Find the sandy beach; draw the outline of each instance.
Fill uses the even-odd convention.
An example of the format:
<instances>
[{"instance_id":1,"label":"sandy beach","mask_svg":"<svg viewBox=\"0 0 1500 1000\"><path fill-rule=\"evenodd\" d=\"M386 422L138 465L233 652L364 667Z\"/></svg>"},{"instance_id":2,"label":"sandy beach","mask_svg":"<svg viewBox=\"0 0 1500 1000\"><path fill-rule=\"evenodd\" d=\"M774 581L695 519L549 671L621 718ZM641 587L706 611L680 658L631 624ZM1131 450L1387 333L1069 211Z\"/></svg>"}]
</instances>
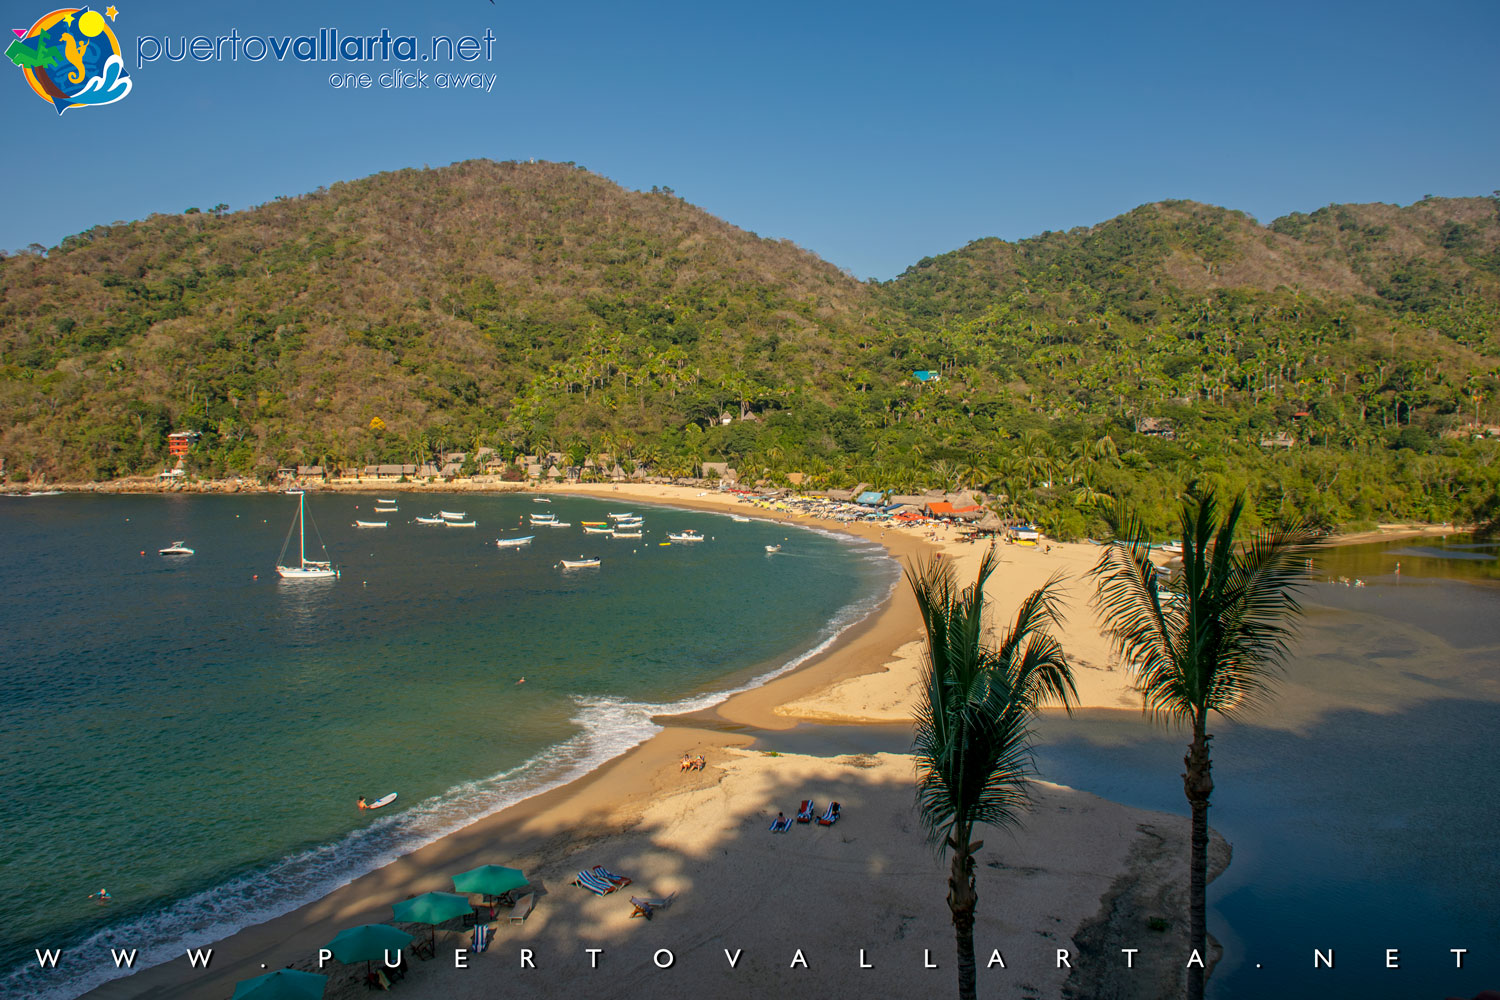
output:
<instances>
[{"instance_id":1,"label":"sandy beach","mask_svg":"<svg viewBox=\"0 0 1500 1000\"><path fill-rule=\"evenodd\" d=\"M417 962L395 989L410 997L480 997L514 986L538 996L694 995L759 996L790 986L831 995L911 996L954 987L954 939L945 898L947 867L926 844L914 810L913 761L890 750L892 725L909 721L921 656L921 627L904 581L883 606L802 667L701 713L664 720L663 732L580 780L510 807L385 866L298 910L216 942L209 970L191 969L185 957L103 985L89 997L229 998L235 982L279 967L315 968L317 949L346 926L391 920L390 903L427 890L452 890L449 875L487 862L523 868L538 891L535 908L522 924L500 919L491 949L455 968L468 934L439 931L437 959ZM1035 997L1086 996L1107 980L1119 996L1159 996L1187 953L1185 919L1160 932L1145 929L1150 917L1173 917L1186 886L1187 818L1130 809L1072 789L1038 782L1032 808L1019 828L985 829L978 861L980 989ZM1069 612L1064 644L1074 661L1082 707L1139 709L1088 605L1085 575L1100 551L1096 546L1052 543L1050 549L1000 545L1001 562L988 591L997 622L1004 625L1023 596L1056 575ZM684 487L621 485L548 489L785 519L877 540L903 563L937 556L955 562L960 579L971 579L986 543L961 543L953 530L845 526L754 510L731 496ZM784 835L767 831L772 819L808 800L843 804L836 826L796 825ZM577 871L600 864L635 880L625 891L600 898L569 884ZM328 962L329 996L362 995L364 970ZM673 899L653 920L631 919L631 894ZM796 728L802 750L834 731L826 752L778 752L777 735ZM684 753L702 754L708 766L684 773L677 762ZM1121 947L1140 947L1134 970L1125 970ZM1214 868L1228 864L1228 846L1216 839Z\"/></svg>"}]
</instances>

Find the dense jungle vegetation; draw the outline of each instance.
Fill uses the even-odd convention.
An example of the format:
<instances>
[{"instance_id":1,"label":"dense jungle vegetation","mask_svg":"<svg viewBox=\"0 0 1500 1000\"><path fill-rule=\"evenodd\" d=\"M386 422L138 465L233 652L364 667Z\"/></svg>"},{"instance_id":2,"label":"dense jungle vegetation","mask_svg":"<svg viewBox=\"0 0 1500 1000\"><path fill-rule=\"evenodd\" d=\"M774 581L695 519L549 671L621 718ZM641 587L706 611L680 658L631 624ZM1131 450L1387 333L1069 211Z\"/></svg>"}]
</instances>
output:
<instances>
[{"instance_id":1,"label":"dense jungle vegetation","mask_svg":"<svg viewBox=\"0 0 1500 1000\"><path fill-rule=\"evenodd\" d=\"M0 259L0 453L9 480L102 479L163 469L169 430L201 430L189 467L200 476L268 476L278 465L414 462L489 445L505 457L559 450L575 464L601 452L664 475L694 475L700 462L726 460L751 481L804 473L812 485L986 489L1002 513L1038 519L1064 537L1099 530L1099 513L1119 497L1164 520L1169 500L1194 477L1252 492L1258 519L1301 513L1326 526L1394 519L1477 521L1495 515L1500 441L1485 439L1500 382L1500 198L1426 199L1408 207L1345 204L1260 224L1241 213L1186 201L1150 204L1098 225L1012 242L989 238L916 264L890 282L862 282L797 246L735 229L663 189L633 193L574 165L477 162L383 174L232 213L225 206L102 226Z\"/></svg>"}]
</instances>

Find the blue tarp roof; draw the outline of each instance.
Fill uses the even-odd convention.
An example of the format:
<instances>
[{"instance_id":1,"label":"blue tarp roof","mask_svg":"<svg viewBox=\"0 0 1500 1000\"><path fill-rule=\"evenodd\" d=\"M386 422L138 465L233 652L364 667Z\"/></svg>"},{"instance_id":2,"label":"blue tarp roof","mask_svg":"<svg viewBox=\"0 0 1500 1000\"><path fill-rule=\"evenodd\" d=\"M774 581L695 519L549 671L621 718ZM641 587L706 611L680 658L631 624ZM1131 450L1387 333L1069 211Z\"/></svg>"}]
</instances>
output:
<instances>
[{"instance_id":1,"label":"blue tarp roof","mask_svg":"<svg viewBox=\"0 0 1500 1000\"><path fill-rule=\"evenodd\" d=\"M873 505L881 503L883 497L883 493L876 491L868 491L861 494L856 498L855 502L864 505Z\"/></svg>"}]
</instances>

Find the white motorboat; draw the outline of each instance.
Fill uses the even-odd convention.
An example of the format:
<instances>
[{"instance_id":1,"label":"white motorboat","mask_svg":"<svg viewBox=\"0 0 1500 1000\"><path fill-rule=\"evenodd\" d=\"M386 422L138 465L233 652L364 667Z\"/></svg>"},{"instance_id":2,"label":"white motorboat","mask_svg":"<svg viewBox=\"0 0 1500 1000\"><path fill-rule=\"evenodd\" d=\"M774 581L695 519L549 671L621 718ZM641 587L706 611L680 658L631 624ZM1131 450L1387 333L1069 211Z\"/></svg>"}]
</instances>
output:
<instances>
[{"instance_id":1,"label":"white motorboat","mask_svg":"<svg viewBox=\"0 0 1500 1000\"><path fill-rule=\"evenodd\" d=\"M444 522L447 527L454 528L471 528L476 527L477 522L473 521L464 521L448 520Z\"/></svg>"},{"instance_id":2,"label":"white motorboat","mask_svg":"<svg viewBox=\"0 0 1500 1000\"><path fill-rule=\"evenodd\" d=\"M194 550L185 546L185 542L181 540L172 542L168 547L159 549L159 554L163 556L190 556L194 554Z\"/></svg>"},{"instance_id":3,"label":"white motorboat","mask_svg":"<svg viewBox=\"0 0 1500 1000\"><path fill-rule=\"evenodd\" d=\"M446 523L445 519L441 517L427 517L417 516L414 521L419 524L430 525L436 525Z\"/></svg>"},{"instance_id":4,"label":"white motorboat","mask_svg":"<svg viewBox=\"0 0 1500 1000\"><path fill-rule=\"evenodd\" d=\"M606 515L610 520L631 519L636 516L631 512L611 512Z\"/></svg>"},{"instance_id":5,"label":"white motorboat","mask_svg":"<svg viewBox=\"0 0 1500 1000\"><path fill-rule=\"evenodd\" d=\"M499 547L517 547L526 545L532 542L535 536L530 535L514 538L497 538L495 544Z\"/></svg>"},{"instance_id":6,"label":"white motorboat","mask_svg":"<svg viewBox=\"0 0 1500 1000\"><path fill-rule=\"evenodd\" d=\"M397 499L389 498L377 498L377 504L394 505L398 503Z\"/></svg>"},{"instance_id":7,"label":"white motorboat","mask_svg":"<svg viewBox=\"0 0 1500 1000\"><path fill-rule=\"evenodd\" d=\"M467 515L463 512L440 511L439 513L440 517L446 520L461 520Z\"/></svg>"},{"instance_id":8,"label":"white motorboat","mask_svg":"<svg viewBox=\"0 0 1500 1000\"><path fill-rule=\"evenodd\" d=\"M556 528L565 528L573 526L571 522L554 521L538 522L536 523Z\"/></svg>"},{"instance_id":9,"label":"white motorboat","mask_svg":"<svg viewBox=\"0 0 1500 1000\"><path fill-rule=\"evenodd\" d=\"M612 529L608 527L590 526L586 524L583 528L584 533L589 534L612 534Z\"/></svg>"},{"instance_id":10,"label":"white motorboat","mask_svg":"<svg viewBox=\"0 0 1500 1000\"><path fill-rule=\"evenodd\" d=\"M549 514L547 515L531 515L529 519L531 524L536 525L548 524L553 523L556 519L555 515Z\"/></svg>"},{"instance_id":11,"label":"white motorboat","mask_svg":"<svg viewBox=\"0 0 1500 1000\"><path fill-rule=\"evenodd\" d=\"M388 526L388 521L382 521L376 522L370 521L355 520L354 526L358 528L384 528Z\"/></svg>"},{"instance_id":12,"label":"white motorboat","mask_svg":"<svg viewBox=\"0 0 1500 1000\"><path fill-rule=\"evenodd\" d=\"M304 491L300 489L289 489L285 491L285 495L294 496L300 496L304 495Z\"/></svg>"},{"instance_id":13,"label":"white motorboat","mask_svg":"<svg viewBox=\"0 0 1500 1000\"><path fill-rule=\"evenodd\" d=\"M373 509L377 513L387 513L398 512L398 507L394 506L378 506Z\"/></svg>"},{"instance_id":14,"label":"white motorboat","mask_svg":"<svg viewBox=\"0 0 1500 1000\"><path fill-rule=\"evenodd\" d=\"M288 581L302 581L328 579L336 579L339 575L339 570L333 566L330 560L309 560L306 555L306 543L305 539L307 519L305 508L305 495L298 490L299 506L293 527L297 529L299 540L299 559L296 565L286 565L285 554L290 541L291 533L290 529L277 563L276 570L281 579ZM315 538L318 538L318 546L327 555L326 551L314 525Z\"/></svg>"},{"instance_id":15,"label":"white motorboat","mask_svg":"<svg viewBox=\"0 0 1500 1000\"><path fill-rule=\"evenodd\" d=\"M549 498L541 497L537 497L532 500L533 503L550 503L552 502Z\"/></svg>"},{"instance_id":16,"label":"white motorboat","mask_svg":"<svg viewBox=\"0 0 1500 1000\"><path fill-rule=\"evenodd\" d=\"M613 537L618 538L639 538L643 537L642 532L638 531L625 531L615 530L611 532Z\"/></svg>"},{"instance_id":17,"label":"white motorboat","mask_svg":"<svg viewBox=\"0 0 1500 1000\"><path fill-rule=\"evenodd\" d=\"M752 519L748 517L740 515L729 515L732 521L744 523L748 522Z\"/></svg>"},{"instance_id":18,"label":"white motorboat","mask_svg":"<svg viewBox=\"0 0 1500 1000\"><path fill-rule=\"evenodd\" d=\"M701 533L693 529L688 529L680 533L669 533L668 538L673 541L678 542L700 542L705 540Z\"/></svg>"},{"instance_id":19,"label":"white motorboat","mask_svg":"<svg viewBox=\"0 0 1500 1000\"><path fill-rule=\"evenodd\" d=\"M601 560L596 557L581 557L575 560L571 560L565 559L560 561L560 566L565 569L591 568L600 566Z\"/></svg>"},{"instance_id":20,"label":"white motorboat","mask_svg":"<svg viewBox=\"0 0 1500 1000\"><path fill-rule=\"evenodd\" d=\"M781 551L781 547L778 543L777 545L766 545L764 550L768 553L775 553Z\"/></svg>"}]
</instances>

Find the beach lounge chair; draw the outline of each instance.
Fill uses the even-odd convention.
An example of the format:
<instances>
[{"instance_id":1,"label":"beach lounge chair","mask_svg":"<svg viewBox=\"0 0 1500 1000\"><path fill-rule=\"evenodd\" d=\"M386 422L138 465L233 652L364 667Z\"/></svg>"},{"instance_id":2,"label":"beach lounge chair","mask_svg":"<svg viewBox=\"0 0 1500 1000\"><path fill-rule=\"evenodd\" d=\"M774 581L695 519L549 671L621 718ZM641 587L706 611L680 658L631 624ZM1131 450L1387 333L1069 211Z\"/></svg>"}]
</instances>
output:
<instances>
[{"instance_id":1,"label":"beach lounge chair","mask_svg":"<svg viewBox=\"0 0 1500 1000\"><path fill-rule=\"evenodd\" d=\"M592 872L607 881L613 884L618 888L622 888L632 883L631 879L627 877L613 873L601 866L595 866Z\"/></svg>"},{"instance_id":2,"label":"beach lounge chair","mask_svg":"<svg viewBox=\"0 0 1500 1000\"><path fill-rule=\"evenodd\" d=\"M596 874L593 870L578 872L577 876L571 884L581 887L597 895L602 896L617 891L620 887Z\"/></svg>"},{"instance_id":3,"label":"beach lounge chair","mask_svg":"<svg viewBox=\"0 0 1500 1000\"><path fill-rule=\"evenodd\" d=\"M818 819L819 825L826 826L832 826L839 818L841 805L837 802L833 802L823 816Z\"/></svg>"},{"instance_id":4,"label":"beach lounge chair","mask_svg":"<svg viewBox=\"0 0 1500 1000\"><path fill-rule=\"evenodd\" d=\"M670 905L677 893L674 892L664 899L641 898L633 896L629 898L634 908L630 918L640 916L649 920L656 909L663 909Z\"/></svg>"},{"instance_id":5,"label":"beach lounge chair","mask_svg":"<svg viewBox=\"0 0 1500 1000\"><path fill-rule=\"evenodd\" d=\"M535 904L535 893L529 893L518 900L512 908L509 917L511 923L522 923L530 913Z\"/></svg>"},{"instance_id":6,"label":"beach lounge chair","mask_svg":"<svg viewBox=\"0 0 1500 1000\"><path fill-rule=\"evenodd\" d=\"M815 815L815 805L813 800L803 800L796 816L796 822L804 824L811 822Z\"/></svg>"},{"instance_id":7,"label":"beach lounge chair","mask_svg":"<svg viewBox=\"0 0 1500 1000\"><path fill-rule=\"evenodd\" d=\"M390 990L391 985L389 980L381 970L368 972L365 978L365 983L368 990Z\"/></svg>"},{"instance_id":8,"label":"beach lounge chair","mask_svg":"<svg viewBox=\"0 0 1500 1000\"><path fill-rule=\"evenodd\" d=\"M426 960L434 957L435 950L432 942L428 940L423 940L419 938L414 938L409 947L414 955L423 960Z\"/></svg>"},{"instance_id":9,"label":"beach lounge chair","mask_svg":"<svg viewBox=\"0 0 1500 1000\"><path fill-rule=\"evenodd\" d=\"M790 829L793 822L793 818L782 815L773 820L769 828L771 833L783 833Z\"/></svg>"}]
</instances>

